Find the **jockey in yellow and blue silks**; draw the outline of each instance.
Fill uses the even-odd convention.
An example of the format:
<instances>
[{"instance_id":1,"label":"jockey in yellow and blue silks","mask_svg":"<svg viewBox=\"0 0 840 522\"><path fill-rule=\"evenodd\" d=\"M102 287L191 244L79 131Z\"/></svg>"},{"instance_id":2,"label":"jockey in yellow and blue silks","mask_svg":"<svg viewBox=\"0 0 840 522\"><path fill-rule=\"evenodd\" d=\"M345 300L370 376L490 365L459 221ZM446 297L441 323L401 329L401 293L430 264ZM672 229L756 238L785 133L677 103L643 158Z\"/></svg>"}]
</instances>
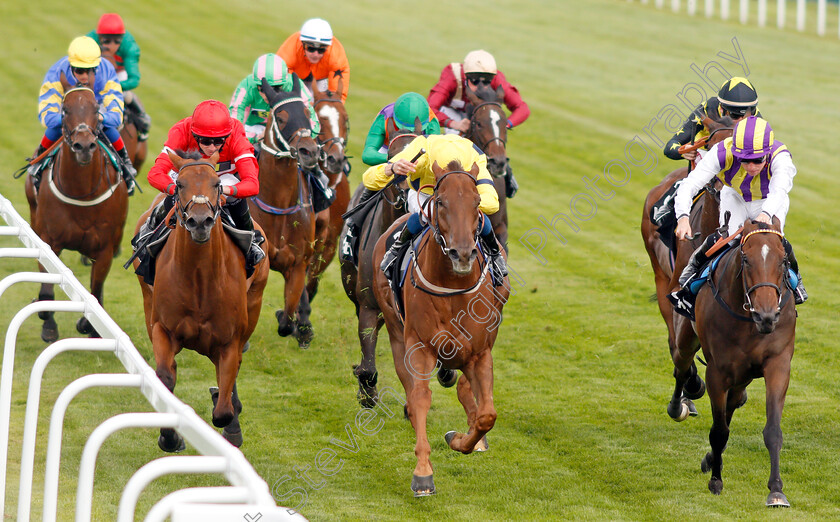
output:
<instances>
[{"instance_id":1,"label":"jockey in yellow and blue silks","mask_svg":"<svg viewBox=\"0 0 840 522\"><path fill-rule=\"evenodd\" d=\"M124 101L121 86L114 68L110 62L101 58L99 45L92 39L85 35L74 39L70 44L67 55L52 66L46 74L40 90L38 111L39 121L47 129L35 155L39 156L62 136L62 103L65 92L62 79L72 88L83 87L91 89L100 105L99 112L104 133L115 149L123 163L122 173L130 195L134 193L136 172L118 130L123 120ZM38 184L40 168L38 164L32 164L28 170Z\"/></svg>"},{"instance_id":2,"label":"jockey in yellow and blue silks","mask_svg":"<svg viewBox=\"0 0 840 522\"><path fill-rule=\"evenodd\" d=\"M796 171L790 152L782 142L775 139L774 132L767 121L759 117L751 116L738 122L734 129L733 136L713 146L679 187L674 198L677 221L675 234L680 241L692 235L689 219L692 197L716 176L725 184L720 193L720 224L724 225L724 215L730 212L729 231L736 230L748 219L770 224L777 217L783 231L789 204L788 193L791 189ZM693 254L679 281L683 288L691 281L707 258L705 252L721 237L715 232ZM798 285L794 292L796 304L800 304L808 299L791 245L783 238L785 249L792 269L798 277ZM685 290L675 292L672 301L679 303L685 298Z\"/></svg>"},{"instance_id":3,"label":"jockey in yellow and blue silks","mask_svg":"<svg viewBox=\"0 0 840 522\"><path fill-rule=\"evenodd\" d=\"M422 204L431 197L436 180L432 168L432 164L446 165L455 159L468 171L474 164L478 165L477 188L480 198L479 209L484 215L480 238L488 257L496 284L500 284L507 274L506 263L500 252L499 247L488 216L498 211L499 207L498 195L486 166L487 159L483 152L470 141L454 134L446 135L419 136L388 162L370 168L363 174L363 182L366 188L372 190L381 190L395 176L407 176L410 188L408 195L408 209L411 214L399 238L385 255L380 268L388 273L396 258L399 251L410 243L411 239L422 231L424 224L420 212ZM425 149L424 153L418 156L421 149ZM410 161L417 156L416 162Z\"/></svg>"}]
</instances>

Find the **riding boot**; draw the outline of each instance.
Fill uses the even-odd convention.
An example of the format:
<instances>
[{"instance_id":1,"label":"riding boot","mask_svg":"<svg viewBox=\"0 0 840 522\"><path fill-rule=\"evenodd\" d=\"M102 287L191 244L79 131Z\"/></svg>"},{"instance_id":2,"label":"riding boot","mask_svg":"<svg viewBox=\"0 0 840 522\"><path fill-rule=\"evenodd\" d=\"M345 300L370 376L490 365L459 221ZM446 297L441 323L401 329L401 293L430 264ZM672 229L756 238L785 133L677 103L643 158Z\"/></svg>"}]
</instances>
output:
<instances>
[{"instance_id":1,"label":"riding boot","mask_svg":"<svg viewBox=\"0 0 840 522\"><path fill-rule=\"evenodd\" d=\"M174 199L172 196L168 196L162 200L152 211L146 221L141 227L135 237L131 242L134 247L141 243L145 237L154 232L166 217L166 216L174 205Z\"/></svg>"},{"instance_id":2,"label":"riding boot","mask_svg":"<svg viewBox=\"0 0 840 522\"><path fill-rule=\"evenodd\" d=\"M232 205L228 206L231 216L237 229L254 232L248 252L246 255L246 270L249 277L252 272L254 267L264 259L265 253L259 245L265 240L260 233L254 230L254 226L247 203L243 200L239 200L238 202Z\"/></svg>"},{"instance_id":3,"label":"riding boot","mask_svg":"<svg viewBox=\"0 0 840 522\"><path fill-rule=\"evenodd\" d=\"M490 268L492 273L494 286L501 286L504 282L504 277L508 275L508 271L504 257L501 255L498 242L495 235L491 230L491 234L479 236L483 247L487 255Z\"/></svg>"},{"instance_id":4,"label":"riding boot","mask_svg":"<svg viewBox=\"0 0 840 522\"><path fill-rule=\"evenodd\" d=\"M508 162L505 169L505 175L506 195L507 199L513 198L517 192L519 187L517 182L513 174L513 172L509 162Z\"/></svg>"},{"instance_id":5,"label":"riding boot","mask_svg":"<svg viewBox=\"0 0 840 522\"><path fill-rule=\"evenodd\" d=\"M137 127L139 141L147 141L151 123L151 117L146 113L144 108L136 95L131 97L131 101L125 104L126 108L131 109L137 116L135 123Z\"/></svg>"},{"instance_id":6,"label":"riding boot","mask_svg":"<svg viewBox=\"0 0 840 522\"><path fill-rule=\"evenodd\" d=\"M795 304L802 304L808 299L808 295L804 287L802 277L799 271L799 267L791 244L785 237L783 239L784 248L790 264L790 269L793 271L797 278L797 285L794 291Z\"/></svg>"},{"instance_id":7,"label":"riding boot","mask_svg":"<svg viewBox=\"0 0 840 522\"><path fill-rule=\"evenodd\" d=\"M700 246L692 254L687 265L680 275L679 284L683 288L696 277L698 270L710 259L706 256L706 252L722 237L716 232L708 236Z\"/></svg>"},{"instance_id":8,"label":"riding boot","mask_svg":"<svg viewBox=\"0 0 840 522\"><path fill-rule=\"evenodd\" d=\"M380 268L385 274L388 279L394 281L395 279L393 276L397 271L395 262L400 252L409 245L414 235L409 230L407 223L403 228L398 238L386 253L380 265Z\"/></svg>"},{"instance_id":9,"label":"riding boot","mask_svg":"<svg viewBox=\"0 0 840 522\"><path fill-rule=\"evenodd\" d=\"M340 260L351 262L357 266L358 240L361 230L361 226L367 213L367 208L363 211L358 211L345 219L348 229L347 234L345 235L340 248ZM357 207L362 205L379 192L364 188Z\"/></svg>"},{"instance_id":10,"label":"riding boot","mask_svg":"<svg viewBox=\"0 0 840 522\"><path fill-rule=\"evenodd\" d=\"M137 173L128 155L128 150L124 146L121 150L117 151L123 165L121 170L122 176L126 184L129 197L133 195L135 191L136 185L135 177Z\"/></svg>"},{"instance_id":11,"label":"riding boot","mask_svg":"<svg viewBox=\"0 0 840 522\"><path fill-rule=\"evenodd\" d=\"M313 209L316 213L330 207L329 206L335 201L336 195L335 191L329 185L329 179L317 164L314 168L307 173L311 176L311 181L310 185L312 189Z\"/></svg>"},{"instance_id":12,"label":"riding boot","mask_svg":"<svg viewBox=\"0 0 840 522\"><path fill-rule=\"evenodd\" d=\"M33 179L33 183L37 193L39 187L41 179L41 165L43 164L43 160L32 164L27 167L27 172ZM36 158L42 154L47 150L43 145L39 144L37 149L32 159Z\"/></svg>"}]
</instances>

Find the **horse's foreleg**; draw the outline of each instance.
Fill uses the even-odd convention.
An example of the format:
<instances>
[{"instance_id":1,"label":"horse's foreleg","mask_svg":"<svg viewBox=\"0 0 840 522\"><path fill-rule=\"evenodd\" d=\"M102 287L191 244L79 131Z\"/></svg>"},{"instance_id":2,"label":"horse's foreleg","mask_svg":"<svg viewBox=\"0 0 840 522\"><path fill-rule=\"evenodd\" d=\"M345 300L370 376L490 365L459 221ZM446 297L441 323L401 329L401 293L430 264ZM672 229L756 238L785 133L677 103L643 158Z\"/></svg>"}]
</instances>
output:
<instances>
[{"instance_id":1,"label":"horse's foreleg","mask_svg":"<svg viewBox=\"0 0 840 522\"><path fill-rule=\"evenodd\" d=\"M156 375L170 392L174 392L177 375L177 364L175 360L175 356L178 350L174 340L170 335L158 322L151 327L151 337L156 364ZM161 428L158 443L159 447L166 452L179 452L186 448L184 441L174 429Z\"/></svg>"},{"instance_id":2,"label":"horse's foreleg","mask_svg":"<svg viewBox=\"0 0 840 522\"><path fill-rule=\"evenodd\" d=\"M477 408L468 433L466 435L453 432L447 433L446 440L451 449L467 454L471 453L475 448L476 444L493 428L497 415L494 405L492 393L493 389L493 369L491 352L487 350L481 355L476 363L465 367L462 370L477 398ZM461 395L470 392L466 387L462 391L462 386L459 381L458 397L463 406L466 398Z\"/></svg>"},{"instance_id":3,"label":"horse's foreleg","mask_svg":"<svg viewBox=\"0 0 840 522\"><path fill-rule=\"evenodd\" d=\"M406 410L416 434L415 454L417 462L414 472L411 486L415 496L427 496L435 493L433 477L433 470L430 460L430 446L427 435L426 421L431 402L431 392L428 378L413 378L412 387L408 392ZM409 355L409 365L412 370L420 375L431 375L436 362L435 358L430 354L428 349L423 348L412 351Z\"/></svg>"},{"instance_id":4,"label":"horse's foreleg","mask_svg":"<svg viewBox=\"0 0 840 522\"><path fill-rule=\"evenodd\" d=\"M59 336L58 326L54 318L54 312L43 311L38 313L38 317L43 321L41 336L42 340L49 343L55 342ZM48 283L42 283L37 300L40 301L55 299L54 284ZM39 263L39 271L46 274L46 270L43 265ZM52 249L58 255L60 255L61 250Z\"/></svg>"},{"instance_id":5,"label":"horse's foreleg","mask_svg":"<svg viewBox=\"0 0 840 522\"><path fill-rule=\"evenodd\" d=\"M96 298L100 305L104 306L103 296L105 279L109 273L113 259L114 246L102 250L96 253L92 259L90 282L91 294ZM85 317L81 317L77 323L76 326L78 332L93 337L101 337Z\"/></svg>"},{"instance_id":6,"label":"horse's foreleg","mask_svg":"<svg viewBox=\"0 0 840 522\"><path fill-rule=\"evenodd\" d=\"M378 332L383 322L379 317L379 311L361 304L358 315L358 335L362 354L361 363L354 368L354 374L358 380L359 388L357 399L362 407L371 408L375 406L378 399L377 384L378 378L375 359L375 352L378 336Z\"/></svg>"},{"instance_id":7,"label":"horse's foreleg","mask_svg":"<svg viewBox=\"0 0 840 522\"><path fill-rule=\"evenodd\" d=\"M305 263L299 263L284 273L285 284L284 293L284 310L277 310L275 314L278 321L278 335L285 337L292 334L295 330L296 317L299 304L304 286L307 267Z\"/></svg>"},{"instance_id":8,"label":"horse's foreleg","mask_svg":"<svg viewBox=\"0 0 840 522\"><path fill-rule=\"evenodd\" d=\"M710 471L712 472L708 485L710 491L714 494L719 495L723 486L721 473L722 463L722 454L725 449L729 436L729 427L726 421L726 412L727 392L724 388L722 378L714 367L710 366L707 372L707 383L712 412L713 422L709 435L709 439L712 451L706 455L701 463L701 469L704 473Z\"/></svg>"},{"instance_id":9,"label":"horse's foreleg","mask_svg":"<svg viewBox=\"0 0 840 522\"><path fill-rule=\"evenodd\" d=\"M697 339L689 322L681 316L675 316L675 336L671 349L674 371L675 386L667 410L670 417L679 422L684 420L691 414L697 414L693 404L690 399L684 397L684 390L686 383L691 383L694 390L692 396L697 397L700 392L696 383L699 378L693 360L694 354L699 346Z\"/></svg>"},{"instance_id":10,"label":"horse's foreleg","mask_svg":"<svg viewBox=\"0 0 840 522\"><path fill-rule=\"evenodd\" d=\"M234 408L232 402L232 395L242 358L241 353L241 349L237 342L221 348L218 360L214 360L219 394L219 400L213 405L215 406L212 415L212 421L214 426L222 428L230 424L234 416Z\"/></svg>"},{"instance_id":11,"label":"horse's foreleg","mask_svg":"<svg viewBox=\"0 0 840 522\"><path fill-rule=\"evenodd\" d=\"M307 291L304 289L300 298L297 311L296 333L295 336L298 341L300 348L304 349L308 348L314 336L314 331L310 320L311 308Z\"/></svg>"},{"instance_id":12,"label":"horse's foreleg","mask_svg":"<svg viewBox=\"0 0 840 522\"><path fill-rule=\"evenodd\" d=\"M763 433L764 441L769 453L771 468L768 486L770 493L766 502L766 506L789 506L787 499L782 491L783 485L780 475L780 452L783 440L782 430L780 426L783 408L790 377L790 357L781 356L771 360L764 368L766 395L766 423Z\"/></svg>"}]
</instances>

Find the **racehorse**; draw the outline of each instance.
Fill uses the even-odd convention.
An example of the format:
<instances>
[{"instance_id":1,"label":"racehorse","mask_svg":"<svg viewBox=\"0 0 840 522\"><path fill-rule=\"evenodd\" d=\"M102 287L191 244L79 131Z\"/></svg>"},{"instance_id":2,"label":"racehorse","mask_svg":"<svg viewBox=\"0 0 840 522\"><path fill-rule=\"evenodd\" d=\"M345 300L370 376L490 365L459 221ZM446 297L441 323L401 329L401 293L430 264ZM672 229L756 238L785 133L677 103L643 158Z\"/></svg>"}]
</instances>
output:
<instances>
[{"instance_id":1,"label":"racehorse","mask_svg":"<svg viewBox=\"0 0 840 522\"><path fill-rule=\"evenodd\" d=\"M127 190L113 159L96 131L100 123L98 117L98 104L92 90L83 87L71 89L62 77L65 93L62 105L62 137L57 154L42 174L44 180L37 193L31 177L26 177L25 192L29 203L32 228L58 255L65 249L75 250L95 261L91 269L91 292L102 305L104 283L121 240L128 210ZM58 339L58 328L52 312L40 312L39 317L44 321L41 336L44 341L52 342ZM86 318L82 317L76 324L77 331L84 334L98 335ZM54 288L52 284L42 284L38 300L54 300Z\"/></svg>"},{"instance_id":2,"label":"racehorse","mask_svg":"<svg viewBox=\"0 0 840 522\"><path fill-rule=\"evenodd\" d=\"M397 183L386 188L382 196L369 211L360 228L360 238L358 257L358 269L352 262L340 260L341 278L346 294L355 305L358 322L358 333L362 355L360 364L354 366L354 376L358 379L359 387L357 398L362 406L368 408L374 407L378 398L377 386L378 374L376 367L375 352L379 330L384 323L372 288L375 272L380 270L378 264L373 262L373 253L376 242L397 219L406 213L407 207L405 192ZM400 131L391 139L388 152L389 158L403 149L416 137L423 132L418 123L414 133ZM350 203L354 207L358 202L365 187L360 183ZM342 232L342 241L348 230L345 226Z\"/></svg>"},{"instance_id":3,"label":"racehorse","mask_svg":"<svg viewBox=\"0 0 840 522\"><path fill-rule=\"evenodd\" d=\"M469 166L469 172L456 160L443 167L435 163L431 166L437 180L426 211L431 226L414 251L406 283L400 291L405 313L404 323L398 314L389 284L383 272L377 269L374 274L374 292L387 326L396 370L405 390L407 401L405 411L416 433L415 453L417 460L411 486L416 497L435 493L428 438L426 432L426 418L431 402L429 378L439 366L463 371L457 386L458 397L467 415L469 429L467 433L448 432L444 438L451 449L468 454L494 425L496 417L493 401L493 367L491 351L497 335L503 306L509 297L510 287L506 279L503 286L493 288L486 259L478 261L477 241L483 216L478 209L480 198L476 187L477 165ZM375 264L380 263L386 251L386 240L406 222L403 216L377 241L373 258Z\"/></svg>"},{"instance_id":4,"label":"racehorse","mask_svg":"<svg viewBox=\"0 0 840 522\"><path fill-rule=\"evenodd\" d=\"M656 298L662 316L668 329L668 340L669 350L673 357L677 343L689 343L696 335L688 319L673 312L673 306L666 296L679 287L678 280L690 257L694 250L699 247L705 237L712 233L719 226L719 197L716 189L709 187L701 193L692 208L690 216L691 229L702 232L689 241L675 241L672 227L661 231L651 220L651 209L677 182L685 178L689 172L687 166L672 171L656 186L649 192L645 200L641 225L641 233L654 272L656 288ZM681 148L681 154L704 147L706 151L713 145L732 135L732 127L719 124L709 121L710 135L706 139ZM704 386L702 380L697 374L696 366L692 363L692 373L697 377L692 377L685 405L689 408L690 400L702 397ZM662 241L661 234L667 234L666 239L676 242L676 255L672 255L671 251Z\"/></svg>"},{"instance_id":5,"label":"racehorse","mask_svg":"<svg viewBox=\"0 0 840 522\"><path fill-rule=\"evenodd\" d=\"M334 258L337 246L337 241L342 229L343 223L341 216L347 209L350 198L350 191L347 177L344 173L344 164L348 161L345 154L349 125L349 120L345 106L341 101L341 96L343 79L339 78L337 91L322 91L318 89L317 82L313 82L314 108L319 119L321 131L317 139L320 149L320 161L322 169L329 179L331 189L335 191L336 197L329 209L321 212L316 217L316 241L313 262L308 274L306 289L310 303L316 294L320 277Z\"/></svg>"},{"instance_id":6,"label":"racehorse","mask_svg":"<svg viewBox=\"0 0 840 522\"><path fill-rule=\"evenodd\" d=\"M214 405L212 420L214 425L223 428L223 436L236 447L243 441L238 418L242 408L236 388L236 380L242 358L243 347L256 327L269 271L267 263L259 263L250 278L246 278L245 259L241 250L224 230L219 219L223 200L221 183L216 171L217 153L203 161L197 153L185 158L173 153L168 154L177 172L174 212L177 216L178 223L155 260L155 286L146 285L142 276L138 276L143 296L147 330L153 346L157 376L170 391L175 391L177 365L174 357L185 347L209 358L216 368L218 388L210 388ZM173 429L161 429L158 445L165 451L179 451L184 448L184 440ZM165 196L161 194L141 217L135 228L136 234L155 206Z\"/></svg>"},{"instance_id":7,"label":"racehorse","mask_svg":"<svg viewBox=\"0 0 840 522\"><path fill-rule=\"evenodd\" d=\"M278 322L278 334L285 337L294 334L301 348L307 348L314 334L308 313L308 296L304 289L307 271L314 253L315 221L309 184L300 167L309 170L317 164L319 148L311 134L311 124L306 113L297 76L293 74L295 86L291 92L283 92L270 87L267 95L271 104L264 137L257 145L262 148L259 158L260 193L249 200L252 217L265 231L267 242L266 253L272 270L280 272L285 280L284 296L285 302L284 309L275 311Z\"/></svg>"},{"instance_id":8,"label":"racehorse","mask_svg":"<svg viewBox=\"0 0 840 522\"><path fill-rule=\"evenodd\" d=\"M723 254L718 266L698 295L695 306L696 328L708 366L706 372L706 383L712 409L713 422L709 436L712 451L706 454L701 463L702 472L712 472L708 487L713 494L720 494L723 486L721 477L722 455L729 437L729 427L734 411L746 401L746 388L754 378L764 377L766 390L766 423L763 433L771 464L766 506L790 506L782 490L779 466L779 456L782 443L781 417L790 378L790 365L794 350L796 314L792 292L787 285L789 262L784 249L779 222L776 218L772 226L756 222L746 223L741 234L740 245ZM680 394L689 375L693 356L699 347L695 339L692 343L678 345L674 357L675 388L668 410L673 417L680 407Z\"/></svg>"},{"instance_id":9,"label":"racehorse","mask_svg":"<svg viewBox=\"0 0 840 522\"><path fill-rule=\"evenodd\" d=\"M504 98L504 92L501 86L494 90L487 88L480 88L474 91L466 85L465 92L467 97L470 102L469 109L470 126L466 138L472 141L487 156L487 168L493 179L499 201L499 210L490 217L491 223L498 239L507 252L508 228L508 220L506 206L506 193L505 174L509 160L506 155L507 126L506 128L507 117L500 103Z\"/></svg>"}]
</instances>

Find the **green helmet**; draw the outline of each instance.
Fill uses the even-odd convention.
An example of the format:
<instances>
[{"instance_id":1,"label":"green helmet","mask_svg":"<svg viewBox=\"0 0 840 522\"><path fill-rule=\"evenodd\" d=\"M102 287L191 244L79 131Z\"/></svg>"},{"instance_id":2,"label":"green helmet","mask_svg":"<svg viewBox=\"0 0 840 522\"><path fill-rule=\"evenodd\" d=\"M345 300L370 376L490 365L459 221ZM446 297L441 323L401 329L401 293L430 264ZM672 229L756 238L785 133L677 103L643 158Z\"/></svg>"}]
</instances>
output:
<instances>
[{"instance_id":1,"label":"green helmet","mask_svg":"<svg viewBox=\"0 0 840 522\"><path fill-rule=\"evenodd\" d=\"M276 87L279 86L282 90L287 92L291 90L292 86L292 78L288 71L287 66L283 59L275 54L269 53L259 57L254 64L253 69L252 78L258 86L264 77L269 85Z\"/></svg>"},{"instance_id":2,"label":"green helmet","mask_svg":"<svg viewBox=\"0 0 840 522\"><path fill-rule=\"evenodd\" d=\"M415 118L419 118L421 125L425 128L429 122L430 109L427 100L421 95L414 92L409 92L400 96L395 103L394 110L394 118L395 122L400 129L414 129Z\"/></svg>"}]
</instances>

